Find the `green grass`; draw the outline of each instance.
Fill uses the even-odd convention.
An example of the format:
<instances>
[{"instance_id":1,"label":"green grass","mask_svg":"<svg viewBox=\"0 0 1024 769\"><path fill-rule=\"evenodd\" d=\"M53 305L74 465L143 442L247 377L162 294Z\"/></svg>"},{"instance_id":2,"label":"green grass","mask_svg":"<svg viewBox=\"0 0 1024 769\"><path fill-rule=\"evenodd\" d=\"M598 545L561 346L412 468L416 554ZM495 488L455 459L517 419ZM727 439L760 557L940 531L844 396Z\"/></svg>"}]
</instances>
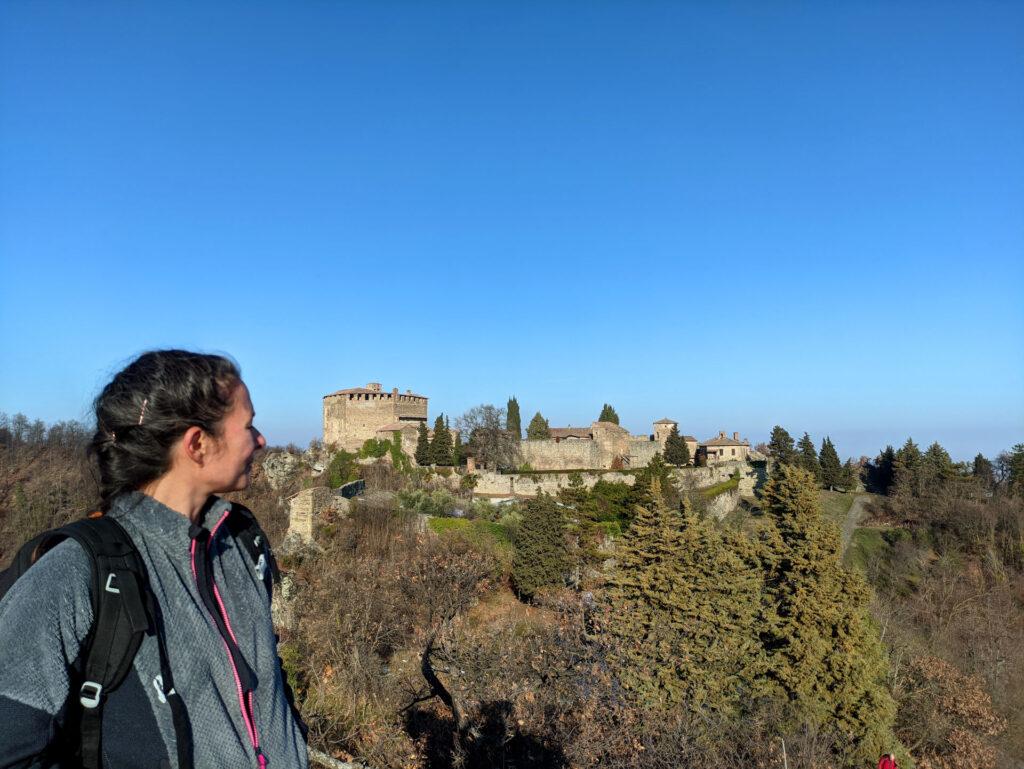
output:
<instances>
[{"instance_id":1,"label":"green grass","mask_svg":"<svg viewBox=\"0 0 1024 769\"><path fill-rule=\"evenodd\" d=\"M855 497L854 493L843 493L831 491L821 491L820 494L823 513L824 517L832 521L841 528L852 505Z\"/></svg>"},{"instance_id":2,"label":"green grass","mask_svg":"<svg viewBox=\"0 0 1024 769\"><path fill-rule=\"evenodd\" d=\"M883 553L889 546L882 530L869 528L858 528L854 532L850 545L844 557L846 565L864 572L869 563Z\"/></svg>"},{"instance_id":3,"label":"green grass","mask_svg":"<svg viewBox=\"0 0 1024 769\"><path fill-rule=\"evenodd\" d=\"M738 488L740 479L738 475L730 478L724 481L699 491L705 498L710 499L714 498L724 493L734 490Z\"/></svg>"},{"instance_id":4,"label":"green grass","mask_svg":"<svg viewBox=\"0 0 1024 769\"><path fill-rule=\"evenodd\" d=\"M455 533L465 536L471 540L478 541L482 539L490 540L500 546L511 546L511 538L509 530L502 524L485 520L445 517L432 517L427 521L430 529L440 535Z\"/></svg>"}]
</instances>

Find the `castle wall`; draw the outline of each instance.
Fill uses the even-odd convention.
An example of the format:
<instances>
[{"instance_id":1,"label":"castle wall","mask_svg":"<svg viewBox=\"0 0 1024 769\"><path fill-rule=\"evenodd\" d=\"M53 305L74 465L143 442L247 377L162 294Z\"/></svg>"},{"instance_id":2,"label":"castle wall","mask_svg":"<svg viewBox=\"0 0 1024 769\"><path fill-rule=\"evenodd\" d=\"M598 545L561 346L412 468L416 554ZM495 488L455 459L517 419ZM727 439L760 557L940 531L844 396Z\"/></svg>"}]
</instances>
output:
<instances>
[{"instance_id":1,"label":"castle wall","mask_svg":"<svg viewBox=\"0 0 1024 769\"><path fill-rule=\"evenodd\" d=\"M634 468L643 467L650 463L655 454L659 452L663 452L664 448L660 442L648 440L637 440L633 439L627 444L626 453L629 460L629 467Z\"/></svg>"},{"instance_id":2,"label":"castle wall","mask_svg":"<svg viewBox=\"0 0 1024 769\"><path fill-rule=\"evenodd\" d=\"M523 461L536 470L579 469L602 468L599 448L594 440L564 440L557 442L552 438L520 441L520 451Z\"/></svg>"},{"instance_id":3,"label":"castle wall","mask_svg":"<svg viewBox=\"0 0 1024 769\"><path fill-rule=\"evenodd\" d=\"M541 475L525 474L501 474L491 471L477 471L478 481L473 493L479 495L505 497L511 496L532 497L541 492L555 495L560 489L569 487L569 473L554 473ZM722 463L712 467L676 469L671 471L675 481L682 489L695 489L706 488L728 479L738 467L743 475L738 494L752 494L756 473L747 463ZM622 482L632 486L636 477L631 473L606 472L602 473L580 472L585 488L591 488L600 480L611 482ZM736 499L730 498L727 512L735 507ZM720 514L719 506L727 506L724 501L715 504L715 513Z\"/></svg>"}]
</instances>

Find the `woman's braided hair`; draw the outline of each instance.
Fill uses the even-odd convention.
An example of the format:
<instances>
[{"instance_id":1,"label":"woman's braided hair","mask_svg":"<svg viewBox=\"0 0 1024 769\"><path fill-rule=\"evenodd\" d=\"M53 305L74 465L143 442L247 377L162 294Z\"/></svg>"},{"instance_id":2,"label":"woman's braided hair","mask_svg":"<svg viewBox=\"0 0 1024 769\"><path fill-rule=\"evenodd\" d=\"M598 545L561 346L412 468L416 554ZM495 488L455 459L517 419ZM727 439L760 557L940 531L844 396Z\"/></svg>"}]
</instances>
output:
<instances>
[{"instance_id":1,"label":"woman's braided hair","mask_svg":"<svg viewBox=\"0 0 1024 769\"><path fill-rule=\"evenodd\" d=\"M96 430L88 450L96 458L99 472L100 509L106 512L117 495L137 489L167 472L170 466L172 445L189 427L196 426L213 435L219 433L219 424L230 406L232 394L241 377L238 366L226 357L179 350L161 350L143 353L117 374L95 400Z\"/></svg>"}]
</instances>

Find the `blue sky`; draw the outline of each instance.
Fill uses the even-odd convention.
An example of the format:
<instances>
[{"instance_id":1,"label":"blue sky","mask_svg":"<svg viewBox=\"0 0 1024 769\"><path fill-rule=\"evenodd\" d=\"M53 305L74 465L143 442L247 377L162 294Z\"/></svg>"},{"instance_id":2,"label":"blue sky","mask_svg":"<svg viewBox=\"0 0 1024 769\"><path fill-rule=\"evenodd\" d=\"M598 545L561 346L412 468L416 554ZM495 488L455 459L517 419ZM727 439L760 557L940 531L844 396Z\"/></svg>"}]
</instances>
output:
<instances>
[{"instance_id":1,"label":"blue sky","mask_svg":"<svg viewBox=\"0 0 1024 769\"><path fill-rule=\"evenodd\" d=\"M144 348L177 346L230 353L240 362L269 441L305 443L319 435L322 395L373 380L431 396L431 417L518 395L526 420L539 408L553 425L590 423L607 400L635 433L667 414L700 438L735 429L757 443L778 423L794 434L831 435L843 455L875 454L885 443L941 441L957 458L996 453L1024 437L1024 3L511 3L267 2L263 3L13 2L0 4L0 410L52 420L87 417L90 400L114 370Z\"/></svg>"}]
</instances>

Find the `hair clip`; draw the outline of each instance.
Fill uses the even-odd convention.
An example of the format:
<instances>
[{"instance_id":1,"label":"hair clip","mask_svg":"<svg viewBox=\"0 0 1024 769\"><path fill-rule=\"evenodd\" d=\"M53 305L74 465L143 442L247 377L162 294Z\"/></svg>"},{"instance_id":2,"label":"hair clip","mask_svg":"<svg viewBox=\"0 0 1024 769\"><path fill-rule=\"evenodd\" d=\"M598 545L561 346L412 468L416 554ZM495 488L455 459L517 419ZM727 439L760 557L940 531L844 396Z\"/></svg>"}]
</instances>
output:
<instances>
[{"instance_id":1,"label":"hair clip","mask_svg":"<svg viewBox=\"0 0 1024 769\"><path fill-rule=\"evenodd\" d=\"M148 403L148 398L145 398L142 405L139 416L138 425L142 425L146 408Z\"/></svg>"}]
</instances>

